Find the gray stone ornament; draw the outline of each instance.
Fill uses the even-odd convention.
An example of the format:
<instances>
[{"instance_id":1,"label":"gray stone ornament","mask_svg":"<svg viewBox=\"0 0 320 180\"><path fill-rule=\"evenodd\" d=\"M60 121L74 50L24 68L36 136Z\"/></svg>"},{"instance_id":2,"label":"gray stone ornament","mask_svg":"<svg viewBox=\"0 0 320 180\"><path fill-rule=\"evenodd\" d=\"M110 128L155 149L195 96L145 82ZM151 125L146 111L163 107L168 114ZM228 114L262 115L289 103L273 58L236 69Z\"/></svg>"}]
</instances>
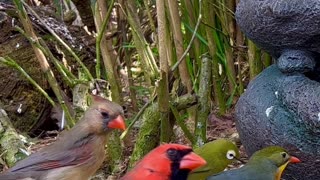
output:
<instances>
[{"instance_id":1,"label":"gray stone ornament","mask_svg":"<svg viewBox=\"0 0 320 180\"><path fill-rule=\"evenodd\" d=\"M270 52L276 58L280 56L283 50L293 49L294 50L304 50L317 53L320 53L320 0L241 0L237 7L236 16L237 23L245 34L262 48Z\"/></svg>"},{"instance_id":2,"label":"gray stone ornament","mask_svg":"<svg viewBox=\"0 0 320 180\"><path fill-rule=\"evenodd\" d=\"M266 69L253 80L250 83L246 91L240 98L236 106L236 125L243 144L248 154L250 155L257 150L269 145L279 145L289 150L290 153L300 158L302 163L289 165L284 174L284 179L289 180L320 180L320 0L241 0L237 7L236 16L237 22L244 33L259 46L270 53L277 63Z\"/></svg>"}]
</instances>

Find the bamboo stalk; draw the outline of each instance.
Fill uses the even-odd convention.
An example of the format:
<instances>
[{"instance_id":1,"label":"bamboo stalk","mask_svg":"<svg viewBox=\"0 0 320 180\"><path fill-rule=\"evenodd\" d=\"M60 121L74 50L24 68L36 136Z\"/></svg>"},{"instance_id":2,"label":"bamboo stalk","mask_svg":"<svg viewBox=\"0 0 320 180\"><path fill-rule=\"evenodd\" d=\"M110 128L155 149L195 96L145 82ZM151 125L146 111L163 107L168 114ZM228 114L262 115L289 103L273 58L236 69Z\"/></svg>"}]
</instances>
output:
<instances>
[{"instance_id":1,"label":"bamboo stalk","mask_svg":"<svg viewBox=\"0 0 320 180\"><path fill-rule=\"evenodd\" d=\"M189 130L184 121L182 120L176 107L174 107L170 102L169 106L170 105L171 112L172 112L176 120L177 124L181 128L185 135L192 144L195 144L195 139L191 132Z\"/></svg>"},{"instance_id":2,"label":"bamboo stalk","mask_svg":"<svg viewBox=\"0 0 320 180\"><path fill-rule=\"evenodd\" d=\"M117 102L119 105L122 102L120 84L118 84L119 80L118 73L116 67L115 56L113 53L112 42L111 40L107 40L105 36L105 32L107 24L113 5L114 0L109 4L103 0L97 0L94 11L94 17L96 28L98 30L99 38L96 43L96 47L101 50L101 55L103 59L105 69L107 73L107 78L110 84L112 101ZM122 150L120 138L118 132L114 132L109 136L109 140L107 144L107 150L110 162L111 160L110 166L112 170L111 173L118 173L121 169L120 164L122 157ZM100 53L95 56L100 56ZM107 9L108 5L110 7ZM96 72L99 73L99 71Z\"/></svg>"},{"instance_id":3,"label":"bamboo stalk","mask_svg":"<svg viewBox=\"0 0 320 180\"><path fill-rule=\"evenodd\" d=\"M96 38L96 73L96 78L99 79L101 78L100 65L101 65L100 61L101 62L100 58L101 44L102 38L105 38L105 32L111 13L112 7L113 9L114 0L111 0L110 6L109 7L106 13L105 19L104 17L103 20L102 24L96 24L96 26L101 26L96 28L100 28L101 29L97 31L98 34ZM98 11L93 11L96 13L95 16L99 16L100 15Z\"/></svg>"},{"instance_id":4,"label":"bamboo stalk","mask_svg":"<svg viewBox=\"0 0 320 180\"><path fill-rule=\"evenodd\" d=\"M145 155L153 149L159 144L159 126L161 125L160 120L160 113L158 107L158 103L154 103L152 104L146 108L141 119L142 123L138 134L137 135L136 142L135 142L133 151L130 157L129 165L129 169L133 167L138 160L139 160Z\"/></svg>"},{"instance_id":5,"label":"bamboo stalk","mask_svg":"<svg viewBox=\"0 0 320 180\"><path fill-rule=\"evenodd\" d=\"M158 27L159 53L160 71L160 79L158 82L157 90L158 98L158 106L160 114L161 124L160 142L169 142L172 129L170 128L169 115L169 94L168 79L169 65L168 67L167 51L166 47L169 42L166 42L167 38L161 38L163 37L167 37L167 25L165 11L165 2L162 0L156 0L157 13Z\"/></svg>"},{"instance_id":6,"label":"bamboo stalk","mask_svg":"<svg viewBox=\"0 0 320 180\"><path fill-rule=\"evenodd\" d=\"M197 11L201 5L201 3L196 2L198 1L188 0L182 0L181 2L184 9L182 12L183 13L183 17L185 17L185 21L189 23L190 27L194 29L195 32L193 34L195 34L197 32L201 32L201 26L198 31L197 25L196 25L199 19L197 21L196 14L197 13L198 13L198 17L200 17L202 16L202 12L201 11L197 12ZM194 59L193 68L194 72L197 72L199 68L198 65L200 61L201 49L201 44L198 38L193 38L195 39L191 41L189 38L193 36L190 35L192 34L190 31L186 31L185 38L188 41L192 42L190 51L188 51L190 54L190 58L193 59Z\"/></svg>"},{"instance_id":7,"label":"bamboo stalk","mask_svg":"<svg viewBox=\"0 0 320 180\"><path fill-rule=\"evenodd\" d=\"M268 53L265 51L263 51L263 58L264 66L265 68L271 65L272 63L272 56Z\"/></svg>"},{"instance_id":8,"label":"bamboo stalk","mask_svg":"<svg viewBox=\"0 0 320 180\"><path fill-rule=\"evenodd\" d=\"M136 10L135 1L133 0L128 0L121 6L125 7L127 14L127 18L129 23L131 27L133 39L135 44L135 46L141 59L141 62L144 68L144 74L146 78L148 84L151 86L155 79L156 78L157 78L159 74L159 70L152 52L150 47L145 38L143 35L138 16L137 17Z\"/></svg>"},{"instance_id":9,"label":"bamboo stalk","mask_svg":"<svg viewBox=\"0 0 320 180\"><path fill-rule=\"evenodd\" d=\"M148 102L144 106L139 112L129 126L128 129L132 128L134 123L139 119L143 123L140 127L139 133L137 135L136 141L134 147L134 149L130 158L129 167L130 168L135 165L135 163L139 160L146 154L159 144L159 126L161 126L160 114L158 106L158 102L153 102L155 96ZM176 99L170 103L170 106L174 107L173 113L177 118L177 113L182 110L189 108L197 103L197 95L186 94ZM192 143L193 136L187 128L184 122L178 117L177 120L177 124L183 129L185 133ZM126 130L121 136L122 140L126 136L129 130Z\"/></svg>"},{"instance_id":10,"label":"bamboo stalk","mask_svg":"<svg viewBox=\"0 0 320 180\"><path fill-rule=\"evenodd\" d=\"M44 72L50 85L62 108L66 116L67 122L67 128L68 128L72 127L75 123L66 104L65 103L63 98L61 94L62 91L56 80L48 62L47 59L42 51L33 43L31 43L31 45L38 60L42 71ZM19 17L22 24L25 30L27 36L29 36L33 41L39 41L37 36L35 33L30 20L28 17L26 12L22 4L26 4L22 1L18 0L14 0L15 5L18 10Z\"/></svg>"},{"instance_id":11,"label":"bamboo stalk","mask_svg":"<svg viewBox=\"0 0 320 180\"><path fill-rule=\"evenodd\" d=\"M39 41L34 41L29 37L27 35L20 27L16 26L15 28L26 38L44 53L44 55L52 59L53 64L54 64L59 72L62 76L66 83L71 87L73 87L76 82L76 77L66 68L62 65L61 64L58 59L54 57L54 56L46 44L42 39L39 39Z\"/></svg>"},{"instance_id":12,"label":"bamboo stalk","mask_svg":"<svg viewBox=\"0 0 320 180\"><path fill-rule=\"evenodd\" d=\"M198 93L199 97L199 101L200 103L198 107L198 119L195 130L196 144L196 146L202 146L206 141L207 122L208 116L210 112L211 107L210 106L211 85L212 69L212 65L211 67L212 60L205 56L203 57L202 58L201 70L200 77L201 77L199 85L199 91Z\"/></svg>"},{"instance_id":13,"label":"bamboo stalk","mask_svg":"<svg viewBox=\"0 0 320 180\"><path fill-rule=\"evenodd\" d=\"M53 36L70 54L74 57L77 62L81 67L84 71L86 75L89 80L93 81L93 77L90 72L73 50L54 32L54 30L50 28L42 18L29 6L22 0L17 2L22 2L28 9L41 23ZM14 0L16 1L18 0Z\"/></svg>"},{"instance_id":14,"label":"bamboo stalk","mask_svg":"<svg viewBox=\"0 0 320 180\"><path fill-rule=\"evenodd\" d=\"M219 108L219 112L220 114L224 114L226 110L226 104L224 94L222 89L222 85L221 78L219 74L219 67L218 58L216 53L217 49L216 48L216 44L213 38L213 31L214 28L215 29L216 25L214 21L214 17L216 16L216 12L210 8L210 0L204 0L202 5L203 5L204 16L203 20L206 24L210 25L205 27L208 42L209 52L210 56L213 58L212 65L212 78L213 86L215 101ZM209 27L214 27L212 28Z\"/></svg>"},{"instance_id":15,"label":"bamboo stalk","mask_svg":"<svg viewBox=\"0 0 320 180\"><path fill-rule=\"evenodd\" d=\"M134 83L131 69L132 65L131 52L127 49L129 48L122 48L123 54L123 58L125 62L127 70L128 82L130 96L132 107L135 112L138 111L138 106L137 102L138 102L136 93L137 94L135 89L132 87L134 87ZM128 41L127 34L129 33L126 25L127 23L126 17L123 11L120 10L119 13L119 21L118 28L121 33L120 35L122 39L123 45L125 45L125 43L129 43ZM125 0L119 0L120 4L124 4L125 2Z\"/></svg>"},{"instance_id":16,"label":"bamboo stalk","mask_svg":"<svg viewBox=\"0 0 320 180\"><path fill-rule=\"evenodd\" d=\"M258 49L256 45L250 40L248 40L248 57L250 72L250 80L251 80L262 71L262 65L263 67L261 60L261 53L260 49Z\"/></svg>"},{"instance_id":17,"label":"bamboo stalk","mask_svg":"<svg viewBox=\"0 0 320 180\"><path fill-rule=\"evenodd\" d=\"M145 8L146 8L145 10L147 14L149 21L149 22L151 29L154 33L157 33L157 30L155 26L155 22L154 21L151 13L151 9L149 7L149 3L151 3L150 0L143 0L144 2ZM156 38L155 43L159 42L158 41L156 35L155 37Z\"/></svg>"},{"instance_id":18,"label":"bamboo stalk","mask_svg":"<svg viewBox=\"0 0 320 180\"><path fill-rule=\"evenodd\" d=\"M48 101L49 101L52 106L55 106L55 102L52 99L42 87L34 80L29 75L20 65L16 63L16 61L9 57L3 58L4 57L0 57L0 62L19 71L38 91L43 95L45 96Z\"/></svg>"},{"instance_id":19,"label":"bamboo stalk","mask_svg":"<svg viewBox=\"0 0 320 180\"><path fill-rule=\"evenodd\" d=\"M242 77L243 79L241 66L244 61L244 52L242 48L239 48L244 46L244 37L242 32L241 31L239 26L237 26L236 29L236 44L238 48L237 52L237 56L236 60L237 64L238 78L237 77L238 89L239 95L241 95L244 91L244 87Z\"/></svg>"},{"instance_id":20,"label":"bamboo stalk","mask_svg":"<svg viewBox=\"0 0 320 180\"><path fill-rule=\"evenodd\" d=\"M226 42L224 43L225 51L227 66L227 73L229 89L229 93L233 92L236 86L235 79L236 81L236 76L234 63L234 59L232 46L234 46L234 39L235 25L235 21L233 17L233 14L230 13L230 11L233 12L235 11L235 1L233 0L224 0L223 9L222 7L224 17L223 20L225 25L223 27L223 32L228 35L226 38Z\"/></svg>"},{"instance_id":21,"label":"bamboo stalk","mask_svg":"<svg viewBox=\"0 0 320 180\"><path fill-rule=\"evenodd\" d=\"M184 50L183 47L183 37L181 29L181 20L179 14L178 3L177 1L167 0L167 2L169 9L172 25L173 31L173 38L175 46L176 53L177 59L183 58L181 59L183 59L179 65L178 67L182 84L187 88L188 93L191 93L192 89L192 84L188 70L186 62L185 57L183 57Z\"/></svg>"},{"instance_id":22,"label":"bamboo stalk","mask_svg":"<svg viewBox=\"0 0 320 180\"><path fill-rule=\"evenodd\" d=\"M102 59L103 57L104 66L106 70L107 74L107 78L110 84L112 100L116 102L121 104L122 99L120 93L121 95L120 85L118 84L119 80L118 73L116 69L116 63L113 61L117 58L115 58L114 54L110 53L112 52L112 42L111 40L107 40L105 36L105 33L101 32L100 31L100 30L104 30L107 28L102 26L105 25L106 27L106 21L101 21L105 18L107 18L108 12L107 8L106 10L107 5L105 1L103 0L98 0L96 5L95 8L95 15L94 17L96 26L98 30L98 34L101 34L102 37L98 43L100 42L100 46L98 45L96 46L100 47L101 53ZM114 4L110 4L111 7ZM109 8L109 12L111 8ZM98 53L97 56L99 56ZM104 22L105 24L102 23Z\"/></svg>"}]
</instances>

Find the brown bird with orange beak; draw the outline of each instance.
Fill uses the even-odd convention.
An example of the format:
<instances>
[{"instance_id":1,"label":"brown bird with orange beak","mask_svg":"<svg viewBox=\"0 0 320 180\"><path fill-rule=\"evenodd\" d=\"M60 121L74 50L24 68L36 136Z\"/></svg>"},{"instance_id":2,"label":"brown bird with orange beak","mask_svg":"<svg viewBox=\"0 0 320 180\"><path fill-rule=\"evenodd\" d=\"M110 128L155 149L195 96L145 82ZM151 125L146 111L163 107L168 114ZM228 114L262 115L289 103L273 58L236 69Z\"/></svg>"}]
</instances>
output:
<instances>
[{"instance_id":1,"label":"brown bird with orange beak","mask_svg":"<svg viewBox=\"0 0 320 180\"><path fill-rule=\"evenodd\" d=\"M4 173L0 175L0 180L72 180L87 180L96 172L104 161L105 151L104 147L106 143L107 137L106 135L114 129L120 129L124 130L125 126L122 107L117 104L103 98L97 96L93 96L93 101L91 105L85 113L82 119L71 129L63 134L57 141L50 145L33 154L21 161Z\"/></svg>"}]
</instances>

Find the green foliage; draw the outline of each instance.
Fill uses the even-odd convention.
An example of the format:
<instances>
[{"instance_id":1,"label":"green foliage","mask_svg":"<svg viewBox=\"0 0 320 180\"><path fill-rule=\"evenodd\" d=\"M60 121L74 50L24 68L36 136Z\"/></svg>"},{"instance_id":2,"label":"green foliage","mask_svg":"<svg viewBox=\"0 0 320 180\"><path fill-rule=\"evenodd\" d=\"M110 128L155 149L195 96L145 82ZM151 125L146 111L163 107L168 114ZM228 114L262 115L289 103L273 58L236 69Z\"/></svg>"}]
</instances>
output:
<instances>
[{"instance_id":1,"label":"green foliage","mask_svg":"<svg viewBox=\"0 0 320 180\"><path fill-rule=\"evenodd\" d=\"M63 15L63 9L62 5L61 0L53 0L54 8L55 6L57 16L60 17Z\"/></svg>"},{"instance_id":2,"label":"green foliage","mask_svg":"<svg viewBox=\"0 0 320 180\"><path fill-rule=\"evenodd\" d=\"M34 80L30 76L20 65L16 63L16 61L9 57L4 57L6 58L0 57L0 62L6 65L7 66L15 69L21 73L36 89L38 89L41 94L45 96L50 103L54 106L55 106L55 102L52 99L42 87Z\"/></svg>"},{"instance_id":3,"label":"green foliage","mask_svg":"<svg viewBox=\"0 0 320 180\"><path fill-rule=\"evenodd\" d=\"M23 18L26 18L26 14L24 10L23 4L21 0L14 0L14 4L15 3L17 7L19 12L21 13Z\"/></svg>"},{"instance_id":4,"label":"green foliage","mask_svg":"<svg viewBox=\"0 0 320 180\"><path fill-rule=\"evenodd\" d=\"M196 31L196 36L201 42L202 43L207 46L208 46L208 44L204 37L200 34L197 32ZM183 24L187 29L188 30L192 33L195 33L193 28L189 27L191 26L186 23L184 21Z\"/></svg>"}]
</instances>

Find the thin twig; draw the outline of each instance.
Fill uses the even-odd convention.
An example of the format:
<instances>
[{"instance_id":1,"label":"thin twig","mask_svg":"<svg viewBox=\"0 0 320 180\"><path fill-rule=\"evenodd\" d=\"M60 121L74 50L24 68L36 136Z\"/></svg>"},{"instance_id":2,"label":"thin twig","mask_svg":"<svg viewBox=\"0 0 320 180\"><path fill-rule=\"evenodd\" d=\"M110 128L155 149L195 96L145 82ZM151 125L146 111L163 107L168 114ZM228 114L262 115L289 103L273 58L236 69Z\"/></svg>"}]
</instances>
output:
<instances>
[{"instance_id":1,"label":"thin twig","mask_svg":"<svg viewBox=\"0 0 320 180\"><path fill-rule=\"evenodd\" d=\"M149 101L140 109L140 110L132 121L131 123L127 128L121 135L120 138L121 140L125 138L125 137L131 129L137 120L139 120L140 116L142 115L144 111L153 101L153 100Z\"/></svg>"},{"instance_id":2,"label":"thin twig","mask_svg":"<svg viewBox=\"0 0 320 180\"><path fill-rule=\"evenodd\" d=\"M112 0L107 12L105 19L104 19L97 36L96 41L96 73L96 78L99 79L100 79L101 74L100 71L101 58L100 57L100 49L102 38L104 37L104 33L106 29L107 24L113 8L114 0ZM93 12L96 13L98 12ZM97 28L99 28L98 26Z\"/></svg>"},{"instance_id":3,"label":"thin twig","mask_svg":"<svg viewBox=\"0 0 320 180\"><path fill-rule=\"evenodd\" d=\"M172 66L171 70L172 72L175 71L175 70L184 59L185 57L188 53L191 48L193 42L196 36L197 31L199 27L202 17L202 3L201 1L203 0L199 0L199 13L198 18L193 34L187 47L183 54L177 62Z\"/></svg>"},{"instance_id":4,"label":"thin twig","mask_svg":"<svg viewBox=\"0 0 320 180\"><path fill-rule=\"evenodd\" d=\"M178 125L181 128L185 135L189 140L192 144L193 145L194 145L195 141L194 137L185 124L186 123L182 121L184 120L181 120L178 110L171 104L173 103L169 103L170 108L175 118Z\"/></svg>"},{"instance_id":5,"label":"thin twig","mask_svg":"<svg viewBox=\"0 0 320 180\"><path fill-rule=\"evenodd\" d=\"M53 29L51 29L41 17L26 3L22 0L21 2L25 5L24 6L28 8L28 9L41 23L58 41L59 42L63 45L66 49L75 59L83 69L90 81L93 81L94 79L87 67L86 67L80 59L72 49L56 34Z\"/></svg>"},{"instance_id":6,"label":"thin twig","mask_svg":"<svg viewBox=\"0 0 320 180\"><path fill-rule=\"evenodd\" d=\"M23 36L29 40L29 42L33 44L43 52L46 56L51 58L52 59L54 64L59 72L60 72L62 76L66 81L67 84L71 87L73 87L75 83L74 84L74 80L77 78L70 72L68 72L68 70L63 66L58 63L60 63L53 55L42 39L40 37L39 41L36 41L31 38L26 34L24 30L17 26L15 26L15 29L19 31ZM72 79L71 80L69 76L71 76Z\"/></svg>"},{"instance_id":7,"label":"thin twig","mask_svg":"<svg viewBox=\"0 0 320 180\"><path fill-rule=\"evenodd\" d=\"M12 58L8 57L4 58L5 57L0 57L0 62L2 62L4 64L17 70L21 73L22 73L25 78L42 94L46 97L52 106L55 106L55 103L47 93L42 89L40 85L36 84L38 83L32 79L27 72L25 72L23 68L15 62Z\"/></svg>"}]
</instances>

